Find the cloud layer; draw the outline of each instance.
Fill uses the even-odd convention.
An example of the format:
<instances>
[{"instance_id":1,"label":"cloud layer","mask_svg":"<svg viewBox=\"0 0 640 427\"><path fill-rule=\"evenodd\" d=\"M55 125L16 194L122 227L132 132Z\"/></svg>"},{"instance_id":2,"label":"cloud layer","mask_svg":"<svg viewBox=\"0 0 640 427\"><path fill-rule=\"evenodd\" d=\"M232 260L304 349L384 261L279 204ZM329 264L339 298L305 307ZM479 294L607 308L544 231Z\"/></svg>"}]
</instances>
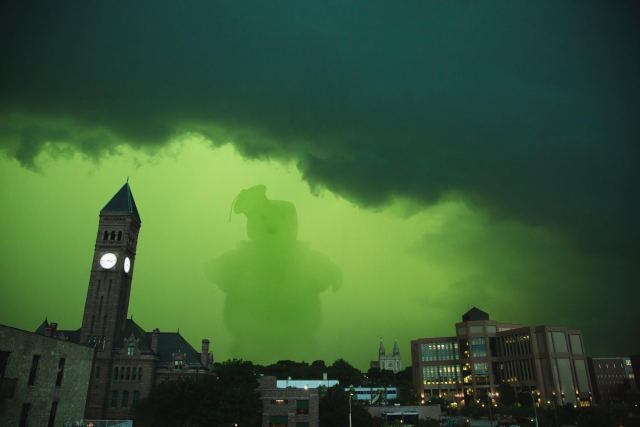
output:
<instances>
[{"instance_id":1,"label":"cloud layer","mask_svg":"<svg viewBox=\"0 0 640 427\"><path fill-rule=\"evenodd\" d=\"M505 217L566 232L586 251L627 260L640 256L639 148L640 66L637 2L594 3L398 2L169 2L72 3L20 1L4 6L0 24L0 148L30 168L43 150L75 150L95 159L123 144L152 152L186 132L202 133L216 145L230 142L246 157L294 160L310 185L327 188L362 206L379 206L400 195L428 204L452 193L500 218Z\"/></svg>"}]
</instances>

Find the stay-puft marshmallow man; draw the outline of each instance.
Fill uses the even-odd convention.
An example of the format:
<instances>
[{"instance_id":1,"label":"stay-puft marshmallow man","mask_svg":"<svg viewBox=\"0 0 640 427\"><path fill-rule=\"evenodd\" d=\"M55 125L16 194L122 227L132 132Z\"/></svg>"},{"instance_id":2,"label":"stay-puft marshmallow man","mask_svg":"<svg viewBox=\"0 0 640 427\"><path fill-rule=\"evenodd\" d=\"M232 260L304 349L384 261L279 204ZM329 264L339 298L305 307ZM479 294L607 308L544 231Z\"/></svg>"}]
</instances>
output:
<instances>
[{"instance_id":1,"label":"stay-puft marshmallow man","mask_svg":"<svg viewBox=\"0 0 640 427\"><path fill-rule=\"evenodd\" d=\"M297 212L292 202L267 199L265 185L257 185L241 192L236 199L232 210L237 214L244 214L247 219L247 235L250 240L236 241L236 248L205 265L206 276L225 293L224 314L225 321L235 340L232 347L233 357L243 357L247 354L255 354L256 346L272 354L276 353L293 360L304 358L315 345L315 337L322 320L320 294L329 288L337 290L342 286L342 273L339 267L323 253L310 249L311 242L297 240L298 228Z\"/></svg>"}]
</instances>

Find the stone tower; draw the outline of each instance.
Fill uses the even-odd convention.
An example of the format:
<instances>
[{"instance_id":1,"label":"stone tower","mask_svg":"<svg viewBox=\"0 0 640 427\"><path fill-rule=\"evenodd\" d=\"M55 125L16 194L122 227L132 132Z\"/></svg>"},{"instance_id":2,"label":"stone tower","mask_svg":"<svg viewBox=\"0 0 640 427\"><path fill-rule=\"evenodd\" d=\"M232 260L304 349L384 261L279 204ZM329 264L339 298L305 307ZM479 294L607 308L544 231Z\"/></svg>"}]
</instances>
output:
<instances>
[{"instance_id":1,"label":"stone tower","mask_svg":"<svg viewBox=\"0 0 640 427\"><path fill-rule=\"evenodd\" d=\"M136 249L141 221L128 181L100 212L97 236L80 336L80 342L94 342L98 344L98 351L107 357L113 348L115 339L123 328L126 321L132 280L135 264Z\"/></svg>"}]
</instances>

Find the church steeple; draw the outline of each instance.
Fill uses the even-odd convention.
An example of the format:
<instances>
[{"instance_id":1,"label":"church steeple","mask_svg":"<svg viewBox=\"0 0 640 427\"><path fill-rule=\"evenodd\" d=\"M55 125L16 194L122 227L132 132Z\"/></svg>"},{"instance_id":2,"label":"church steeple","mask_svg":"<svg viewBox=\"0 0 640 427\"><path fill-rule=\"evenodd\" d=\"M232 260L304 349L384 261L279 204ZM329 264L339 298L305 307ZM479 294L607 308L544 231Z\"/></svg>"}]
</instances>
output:
<instances>
[{"instance_id":1,"label":"church steeple","mask_svg":"<svg viewBox=\"0 0 640 427\"><path fill-rule=\"evenodd\" d=\"M380 339L379 355L381 356L385 356L386 354L385 349L383 344L382 335Z\"/></svg>"},{"instance_id":2,"label":"church steeple","mask_svg":"<svg viewBox=\"0 0 640 427\"><path fill-rule=\"evenodd\" d=\"M394 341L393 356L400 356L400 353L397 342L397 338L394 337Z\"/></svg>"}]
</instances>

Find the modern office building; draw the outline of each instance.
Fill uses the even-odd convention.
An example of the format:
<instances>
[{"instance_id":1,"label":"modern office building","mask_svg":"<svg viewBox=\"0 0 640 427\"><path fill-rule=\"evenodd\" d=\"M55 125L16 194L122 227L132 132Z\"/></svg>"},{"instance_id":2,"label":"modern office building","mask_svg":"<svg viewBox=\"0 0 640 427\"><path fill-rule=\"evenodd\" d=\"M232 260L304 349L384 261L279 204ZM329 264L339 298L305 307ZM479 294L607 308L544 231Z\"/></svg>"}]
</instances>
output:
<instances>
[{"instance_id":1,"label":"modern office building","mask_svg":"<svg viewBox=\"0 0 640 427\"><path fill-rule=\"evenodd\" d=\"M455 325L456 336L437 338L425 338L411 341L414 387L425 400L433 396L446 398L456 406L481 401L487 402L497 391L498 385L503 382L519 391L528 389L538 394L539 405L545 406L554 400L557 405L570 404L584 406L593 405L592 392L581 331L563 327L545 326L530 327L518 324L500 323L489 319L488 314L474 307L462 316L462 322Z\"/></svg>"},{"instance_id":2,"label":"modern office building","mask_svg":"<svg viewBox=\"0 0 640 427\"><path fill-rule=\"evenodd\" d=\"M588 358L588 367L591 376L595 403L608 406L629 403L636 400L637 390L635 378L632 367L631 359L628 357L617 357L615 358Z\"/></svg>"},{"instance_id":3,"label":"modern office building","mask_svg":"<svg viewBox=\"0 0 640 427\"><path fill-rule=\"evenodd\" d=\"M73 343L52 336L49 330L47 335L41 335L6 326L0 324L0 426L37 426L60 427L64 425L72 425L83 420L95 350L93 346Z\"/></svg>"}]
</instances>

